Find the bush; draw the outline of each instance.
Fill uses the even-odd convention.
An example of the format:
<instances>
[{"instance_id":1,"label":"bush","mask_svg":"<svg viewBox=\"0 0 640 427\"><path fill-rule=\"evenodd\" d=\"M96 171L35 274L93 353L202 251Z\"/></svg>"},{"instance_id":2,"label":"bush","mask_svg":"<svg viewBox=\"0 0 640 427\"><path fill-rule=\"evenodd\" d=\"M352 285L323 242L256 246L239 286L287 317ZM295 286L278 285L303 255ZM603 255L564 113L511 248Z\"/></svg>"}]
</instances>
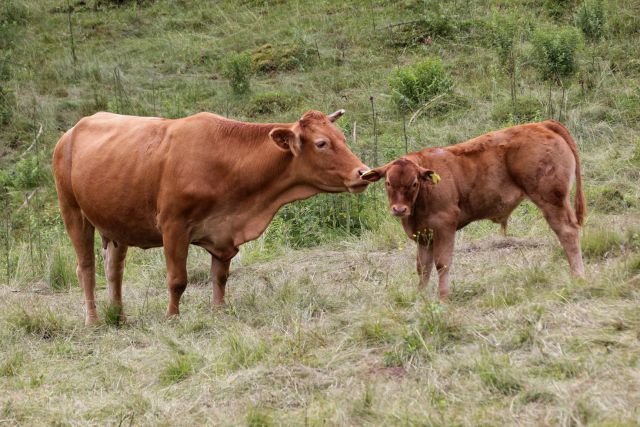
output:
<instances>
[{"instance_id":1,"label":"bush","mask_svg":"<svg viewBox=\"0 0 640 427\"><path fill-rule=\"evenodd\" d=\"M586 0L578 10L575 16L576 25L580 29L587 39L593 42L597 42L604 37L606 24L606 16L602 0Z\"/></svg>"},{"instance_id":2,"label":"bush","mask_svg":"<svg viewBox=\"0 0 640 427\"><path fill-rule=\"evenodd\" d=\"M254 117L259 115L270 114L287 111L291 109L294 105L296 100L293 96L280 92L267 92L254 96L247 105L246 111L249 116Z\"/></svg>"},{"instance_id":3,"label":"bush","mask_svg":"<svg viewBox=\"0 0 640 427\"><path fill-rule=\"evenodd\" d=\"M576 30L572 28L563 28L559 29L551 28L545 28L535 31L532 41L533 45L534 64L541 74L543 79L559 83L573 76L578 69L576 54L580 42L580 37Z\"/></svg>"},{"instance_id":4,"label":"bush","mask_svg":"<svg viewBox=\"0 0 640 427\"><path fill-rule=\"evenodd\" d=\"M411 66L398 69L389 79L389 84L393 92L393 97L398 107L402 110L410 110L421 106L439 95L451 92L453 86L453 82L446 72L440 60L435 58L430 58Z\"/></svg>"},{"instance_id":5,"label":"bush","mask_svg":"<svg viewBox=\"0 0 640 427\"><path fill-rule=\"evenodd\" d=\"M316 51L301 41L295 43L276 45L266 44L253 51L251 55L251 60L255 71L262 74L280 71L288 71L302 68L306 65L312 62L317 55Z\"/></svg>"},{"instance_id":6,"label":"bush","mask_svg":"<svg viewBox=\"0 0 640 427\"><path fill-rule=\"evenodd\" d=\"M250 90L250 78L252 74L252 64L250 55L247 53L238 53L240 54L235 54L229 57L224 68L224 76L229 79L229 83L234 94L240 95L248 93Z\"/></svg>"}]
</instances>

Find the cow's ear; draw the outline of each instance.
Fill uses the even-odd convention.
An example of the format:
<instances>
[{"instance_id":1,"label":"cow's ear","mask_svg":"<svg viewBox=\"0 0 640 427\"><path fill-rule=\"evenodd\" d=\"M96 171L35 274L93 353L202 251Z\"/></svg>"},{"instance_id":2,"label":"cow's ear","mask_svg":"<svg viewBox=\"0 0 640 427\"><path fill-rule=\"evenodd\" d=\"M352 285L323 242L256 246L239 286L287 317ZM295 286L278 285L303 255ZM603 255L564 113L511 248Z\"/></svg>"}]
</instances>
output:
<instances>
[{"instance_id":1,"label":"cow's ear","mask_svg":"<svg viewBox=\"0 0 640 427\"><path fill-rule=\"evenodd\" d=\"M292 129L288 128L274 128L269 134L270 138L274 141L277 147L284 151L291 152L295 155L298 155L300 151L300 141L298 136Z\"/></svg>"},{"instance_id":2,"label":"cow's ear","mask_svg":"<svg viewBox=\"0 0 640 427\"><path fill-rule=\"evenodd\" d=\"M434 171L432 170L419 167L419 174L421 179L425 181L432 182L433 184L437 184L441 179L439 175Z\"/></svg>"},{"instance_id":3,"label":"cow's ear","mask_svg":"<svg viewBox=\"0 0 640 427\"><path fill-rule=\"evenodd\" d=\"M344 109L340 109L329 115L328 116L328 117L331 122L334 122L346 113Z\"/></svg>"},{"instance_id":4,"label":"cow's ear","mask_svg":"<svg viewBox=\"0 0 640 427\"><path fill-rule=\"evenodd\" d=\"M386 165L373 169L368 170L370 171L365 172L361 175L361 179L370 182L375 182L377 181L386 175L389 165Z\"/></svg>"}]
</instances>

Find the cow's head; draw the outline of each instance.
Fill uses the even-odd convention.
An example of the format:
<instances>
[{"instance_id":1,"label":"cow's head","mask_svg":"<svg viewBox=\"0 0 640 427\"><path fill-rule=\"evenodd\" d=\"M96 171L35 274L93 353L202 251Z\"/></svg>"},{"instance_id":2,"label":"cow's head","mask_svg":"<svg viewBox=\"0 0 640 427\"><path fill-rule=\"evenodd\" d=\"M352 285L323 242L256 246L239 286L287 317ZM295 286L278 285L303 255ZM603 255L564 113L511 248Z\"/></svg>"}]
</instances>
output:
<instances>
[{"instance_id":1,"label":"cow's head","mask_svg":"<svg viewBox=\"0 0 640 427\"><path fill-rule=\"evenodd\" d=\"M374 182L384 177L386 190L392 215L402 217L411 215L417 197L420 189L423 184L432 185L438 182L439 177L434 171L423 168L410 160L402 158L375 169L373 169L363 174L362 179L370 182Z\"/></svg>"},{"instance_id":2,"label":"cow's head","mask_svg":"<svg viewBox=\"0 0 640 427\"><path fill-rule=\"evenodd\" d=\"M289 127L276 127L270 133L270 137L280 149L292 153L294 165L297 174L306 184L314 187L324 192L336 192L349 191L353 193L358 193L364 190L369 182L361 179L362 174L369 170L347 147L345 135L332 123L344 114L344 110L339 110L329 115L312 110L304 114L301 119Z\"/></svg>"}]
</instances>

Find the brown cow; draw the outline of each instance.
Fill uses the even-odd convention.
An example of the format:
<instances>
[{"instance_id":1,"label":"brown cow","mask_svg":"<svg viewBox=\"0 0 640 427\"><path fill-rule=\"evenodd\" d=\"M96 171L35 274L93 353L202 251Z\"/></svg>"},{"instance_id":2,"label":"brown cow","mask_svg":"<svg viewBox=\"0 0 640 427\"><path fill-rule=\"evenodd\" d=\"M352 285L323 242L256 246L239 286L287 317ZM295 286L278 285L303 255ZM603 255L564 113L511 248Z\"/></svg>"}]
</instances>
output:
<instances>
[{"instance_id":1,"label":"brown cow","mask_svg":"<svg viewBox=\"0 0 640 427\"><path fill-rule=\"evenodd\" d=\"M446 298L449 290L449 272L452 260L455 232L473 221L487 219L500 223L505 232L508 217L525 197L533 201L542 211L546 220L558 237L568 259L572 273L577 276L584 277L584 268L581 255L579 229L585 214L585 205L577 146L566 128L556 120L521 125L490 133L456 145L440 148L427 148L365 173L363 179L373 182L386 176L386 188L392 214L399 217L407 235L418 243L417 270L420 277L419 289L426 287L434 262L439 275L439 298ZM575 213L571 210L569 196L574 176L576 181Z\"/></svg>"},{"instance_id":2,"label":"brown cow","mask_svg":"<svg viewBox=\"0 0 640 427\"><path fill-rule=\"evenodd\" d=\"M104 242L105 269L112 304L122 308L121 287L125 256L129 246L147 248L163 246L166 259L170 300L166 316L179 315L179 300L187 285L186 259L190 243L204 248L212 255L213 306L222 305L231 258L237 254L239 246L260 236L282 205L323 192L362 192L369 183L359 178L368 168L348 149L343 133L332 123L345 112L340 110L328 116L318 111L308 111L298 122L285 124L252 124L231 120L207 112L175 120L99 113L81 120L59 140L53 155L53 167L62 216L77 256L77 273L84 292L87 325L97 320L94 292L95 284L94 227L101 234Z\"/></svg>"}]
</instances>

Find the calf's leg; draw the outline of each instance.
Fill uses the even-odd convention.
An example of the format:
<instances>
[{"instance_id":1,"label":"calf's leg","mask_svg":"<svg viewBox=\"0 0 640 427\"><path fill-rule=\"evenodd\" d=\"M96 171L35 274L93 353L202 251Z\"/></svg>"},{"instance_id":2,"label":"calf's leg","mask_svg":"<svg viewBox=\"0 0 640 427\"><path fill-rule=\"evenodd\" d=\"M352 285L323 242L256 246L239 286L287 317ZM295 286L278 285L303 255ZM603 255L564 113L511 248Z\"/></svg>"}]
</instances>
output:
<instances>
[{"instance_id":1,"label":"calf's leg","mask_svg":"<svg viewBox=\"0 0 640 427\"><path fill-rule=\"evenodd\" d=\"M230 259L223 261L212 254L211 275L213 287L213 293L212 308L218 308L224 304L225 287L229 273Z\"/></svg>"},{"instance_id":2,"label":"calf's leg","mask_svg":"<svg viewBox=\"0 0 640 427\"><path fill-rule=\"evenodd\" d=\"M112 241L108 241L103 251L105 270L112 307L118 307L120 319L124 320L125 317L123 309L122 296L122 282L125 262L128 246L120 243L117 244Z\"/></svg>"},{"instance_id":3,"label":"calf's leg","mask_svg":"<svg viewBox=\"0 0 640 427\"><path fill-rule=\"evenodd\" d=\"M429 281L431 273L434 264L433 249L433 245L431 240L426 244L418 243L417 252L417 270L419 278L418 290L423 290L427 285Z\"/></svg>"},{"instance_id":4,"label":"calf's leg","mask_svg":"<svg viewBox=\"0 0 640 427\"><path fill-rule=\"evenodd\" d=\"M167 227L163 227L163 242L167 268L167 281L169 293L169 302L165 318L168 318L179 315L179 305L180 299L186 288L187 284L187 271L186 266L189 244L189 238L188 231L180 225L174 225Z\"/></svg>"},{"instance_id":5,"label":"calf's leg","mask_svg":"<svg viewBox=\"0 0 640 427\"><path fill-rule=\"evenodd\" d=\"M446 299L449 293L449 276L453 255L453 251L455 239L455 227L444 229L435 229L433 239L433 258L439 277L438 293L441 300Z\"/></svg>"},{"instance_id":6,"label":"calf's leg","mask_svg":"<svg viewBox=\"0 0 640 427\"><path fill-rule=\"evenodd\" d=\"M564 250L569 263L572 274L578 277L584 278L584 266L581 253L579 227L576 217L570 206L568 197L564 198L561 202L546 201L537 195L530 198L542 211L546 220L557 236Z\"/></svg>"},{"instance_id":7,"label":"calf's leg","mask_svg":"<svg viewBox=\"0 0 640 427\"><path fill-rule=\"evenodd\" d=\"M78 207L66 205L62 199L60 207L66 229L76 253L77 261L77 266L76 271L80 285L84 293L85 317L85 325L91 325L96 323L98 319L95 301L95 266L94 243L94 227L82 214L81 210Z\"/></svg>"}]
</instances>

